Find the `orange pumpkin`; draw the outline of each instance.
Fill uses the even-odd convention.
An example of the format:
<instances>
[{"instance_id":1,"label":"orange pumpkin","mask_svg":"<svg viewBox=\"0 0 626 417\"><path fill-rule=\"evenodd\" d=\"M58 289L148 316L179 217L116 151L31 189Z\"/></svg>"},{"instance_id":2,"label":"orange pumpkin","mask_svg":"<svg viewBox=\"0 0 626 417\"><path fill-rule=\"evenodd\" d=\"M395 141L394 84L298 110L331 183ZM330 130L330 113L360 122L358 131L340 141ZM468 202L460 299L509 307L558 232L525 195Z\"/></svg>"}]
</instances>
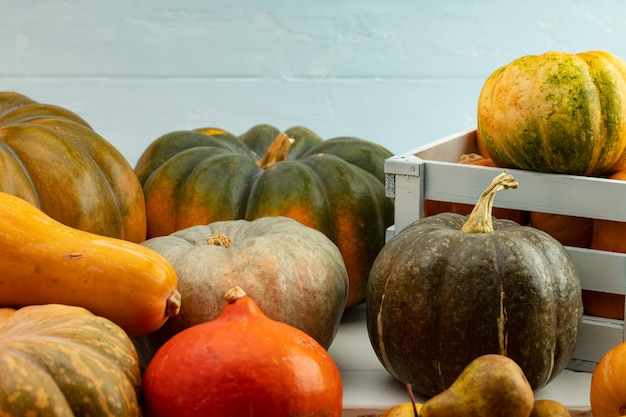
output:
<instances>
[{"instance_id":1,"label":"orange pumpkin","mask_svg":"<svg viewBox=\"0 0 626 417\"><path fill-rule=\"evenodd\" d=\"M474 204L469 204L425 199L423 208L425 217L448 212L463 215L469 215L474 207ZM529 222L529 214L527 211L495 207L492 210L492 215L498 219L507 219L512 220L521 225L527 225ZM496 166L490 158L481 156L483 154L469 153L471 154L462 154L458 162L464 164L495 167Z\"/></svg>"},{"instance_id":2,"label":"orange pumpkin","mask_svg":"<svg viewBox=\"0 0 626 417\"><path fill-rule=\"evenodd\" d=\"M178 416L183 417L241 417L253 415L258 417L281 416L340 417L342 413L342 383L338 368L326 350L307 334L286 324L272 320L263 314L254 301L238 286L226 292L227 305L218 319L193 326L175 335L159 349L145 371L143 381L144 413L146 417Z\"/></svg>"},{"instance_id":3,"label":"orange pumpkin","mask_svg":"<svg viewBox=\"0 0 626 417\"><path fill-rule=\"evenodd\" d=\"M529 216L530 222L530 226L534 227L547 233L564 245L585 248L589 248L591 244L593 225L593 219L582 217L540 212L531 212Z\"/></svg>"},{"instance_id":4,"label":"orange pumpkin","mask_svg":"<svg viewBox=\"0 0 626 417\"><path fill-rule=\"evenodd\" d=\"M622 222L599 219L594 219L592 236L590 245L592 249L602 250L615 252L626 253L626 226L626 222ZM596 316L616 319L620 320L624 320L624 307L625 299L624 295L618 294L614 294L592 291L583 291L583 302L585 306L585 313ZM609 177L610 179L626 181L626 170L615 173Z\"/></svg>"},{"instance_id":5,"label":"orange pumpkin","mask_svg":"<svg viewBox=\"0 0 626 417\"><path fill-rule=\"evenodd\" d=\"M626 415L626 341L612 348L601 358L593 372L590 387L590 404L592 413L594 417L616 417Z\"/></svg>"}]
</instances>

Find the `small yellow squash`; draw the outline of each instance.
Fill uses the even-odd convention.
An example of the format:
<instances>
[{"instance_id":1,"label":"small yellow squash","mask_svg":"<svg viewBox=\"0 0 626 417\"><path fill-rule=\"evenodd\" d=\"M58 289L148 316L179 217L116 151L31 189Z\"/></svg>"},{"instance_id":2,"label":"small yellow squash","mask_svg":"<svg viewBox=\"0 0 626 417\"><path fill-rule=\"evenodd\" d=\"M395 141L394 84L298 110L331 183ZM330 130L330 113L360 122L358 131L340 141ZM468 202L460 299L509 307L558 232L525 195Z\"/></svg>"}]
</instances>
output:
<instances>
[{"instance_id":1,"label":"small yellow squash","mask_svg":"<svg viewBox=\"0 0 626 417\"><path fill-rule=\"evenodd\" d=\"M82 231L62 224L21 198L5 193L0 193L0 248L0 306L20 307L28 305L54 303L81 306L116 323L132 336L150 333L161 327L168 317L178 314L180 307L180 295L177 290L177 280L175 271L168 261L156 252L139 244Z\"/></svg>"}]
</instances>

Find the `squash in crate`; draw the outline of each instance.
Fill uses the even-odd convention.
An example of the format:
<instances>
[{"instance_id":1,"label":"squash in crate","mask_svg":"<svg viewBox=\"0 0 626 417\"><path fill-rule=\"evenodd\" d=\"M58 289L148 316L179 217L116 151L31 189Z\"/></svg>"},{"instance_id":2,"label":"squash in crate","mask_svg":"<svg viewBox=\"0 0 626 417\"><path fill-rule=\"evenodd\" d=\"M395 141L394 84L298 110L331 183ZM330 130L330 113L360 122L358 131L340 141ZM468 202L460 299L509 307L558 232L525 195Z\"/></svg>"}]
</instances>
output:
<instances>
[{"instance_id":1,"label":"squash in crate","mask_svg":"<svg viewBox=\"0 0 626 417\"><path fill-rule=\"evenodd\" d=\"M386 244L377 257L369 278L366 308L367 327L371 343L380 361L392 376L426 396L433 396L449 387L469 362L483 354L496 353L508 356L520 365L534 390L544 386L563 370L575 348L582 321L581 285L577 271L569 254L561 244L544 232L506 220L494 220L490 214L496 191L517 187L517 181L505 171L496 177L480 197L469 217L447 212L420 219L407 226Z\"/></svg>"},{"instance_id":2,"label":"squash in crate","mask_svg":"<svg viewBox=\"0 0 626 417\"><path fill-rule=\"evenodd\" d=\"M168 133L157 139L144 151L135 168L145 194L149 237L163 236L191 226L238 219L252 220L268 216L290 217L325 234L337 245L344 259L350 281L350 287L346 307L363 301L369 269L384 242L386 228L393 223L393 201L385 196L383 160L393 155L387 150L371 142L356 138L342 137L324 140L306 128L294 127L282 132L270 125L257 125L239 137L219 129L212 128Z\"/></svg>"},{"instance_id":3,"label":"squash in crate","mask_svg":"<svg viewBox=\"0 0 626 417\"><path fill-rule=\"evenodd\" d=\"M591 242L591 249L603 250L622 253L626 253L626 222L622 222L600 219L593 219L593 232ZM625 298L623 294L615 294L592 291L583 291L583 299L585 304L585 308L588 314L620 320L624 320ZM615 180L626 181L626 169L613 174L608 178Z\"/></svg>"},{"instance_id":4,"label":"squash in crate","mask_svg":"<svg viewBox=\"0 0 626 417\"><path fill-rule=\"evenodd\" d=\"M145 203L141 186L131 166L119 151L95 131L78 115L65 108L49 104L41 104L16 92L0 92L0 191L16 195L33 204L58 221L69 226L106 236L123 239L138 243L146 239L146 224Z\"/></svg>"},{"instance_id":5,"label":"squash in crate","mask_svg":"<svg viewBox=\"0 0 626 417\"><path fill-rule=\"evenodd\" d=\"M295 327L312 337L325 348L329 348L336 335L342 316L348 292L348 277L341 254L335 245L322 233L287 217L264 217L252 221L242 220L221 221L182 229L169 235L148 239L143 245L163 256L173 267L177 274L178 288L184 301L179 314L169 319L158 331L134 340L141 356L142 367L146 365L160 346L176 334L192 326L218 318L226 303L222 295L233 286L244 286L248 294L253 297L267 316Z\"/></svg>"},{"instance_id":6,"label":"squash in crate","mask_svg":"<svg viewBox=\"0 0 626 417\"><path fill-rule=\"evenodd\" d=\"M97 316L82 308L64 305L48 304L24 307L20 309L0 308L0 401L0 416L105 416L136 417L140 415L138 398L141 376L136 352L130 339L121 328L105 318Z\"/></svg>"},{"instance_id":7,"label":"squash in crate","mask_svg":"<svg viewBox=\"0 0 626 417\"><path fill-rule=\"evenodd\" d=\"M518 58L493 72L484 83L478 99L478 131L481 144L497 166L519 168L533 171L602 176L626 168L626 63L618 57L606 51L592 51L575 54L552 51L539 55L531 55Z\"/></svg>"},{"instance_id":8,"label":"squash in crate","mask_svg":"<svg viewBox=\"0 0 626 417\"><path fill-rule=\"evenodd\" d=\"M338 417L342 415L343 388L340 373L331 356L312 338L296 328L268 318L250 296L240 287L233 287L224 296L227 303L217 319L196 325L176 335L160 348L144 373L143 384L144 412L146 417L178 416L183 417L241 417L253 415L258 417L283 416L313 416Z\"/></svg>"},{"instance_id":9,"label":"squash in crate","mask_svg":"<svg viewBox=\"0 0 626 417\"><path fill-rule=\"evenodd\" d=\"M116 323L131 335L139 335L154 332L171 316L178 314L180 301L175 271L167 261L156 252L137 243L103 236L73 228L56 221L28 202L11 194L0 192L0 248L0 306L21 307L26 305L55 303L81 306Z\"/></svg>"},{"instance_id":10,"label":"squash in crate","mask_svg":"<svg viewBox=\"0 0 626 417\"><path fill-rule=\"evenodd\" d=\"M455 213L463 215L470 214L474 206L471 204L448 202L435 200L425 199L423 210L425 217L441 213ZM529 221L529 211L521 210L493 207L492 212L493 216L499 219L508 219L522 225L527 225ZM480 154L474 153L462 154L458 162L464 164L482 166L487 166L496 167L490 158L486 158Z\"/></svg>"}]
</instances>

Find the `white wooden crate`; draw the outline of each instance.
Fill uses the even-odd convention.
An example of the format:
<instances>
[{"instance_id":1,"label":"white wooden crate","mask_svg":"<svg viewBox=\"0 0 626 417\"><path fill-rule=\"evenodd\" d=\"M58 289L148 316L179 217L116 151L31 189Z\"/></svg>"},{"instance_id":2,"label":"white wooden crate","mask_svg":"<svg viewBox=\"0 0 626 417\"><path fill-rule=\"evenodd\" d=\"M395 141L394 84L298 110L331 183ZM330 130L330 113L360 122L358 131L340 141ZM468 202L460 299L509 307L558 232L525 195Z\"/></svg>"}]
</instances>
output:
<instances>
[{"instance_id":1,"label":"white wooden crate","mask_svg":"<svg viewBox=\"0 0 626 417\"><path fill-rule=\"evenodd\" d=\"M463 153L477 152L476 131L472 130L448 136L426 146L389 158L385 162L386 186L387 196L395 199L395 223L387 231L387 241L413 221L423 217L423 200L428 199L470 204L474 205L480 195L502 168L460 164L456 162ZM508 208L604 219L626 222L626 182L580 176L541 173L514 169L507 169L519 182L519 188L498 193L494 202L494 207ZM571 247L566 246L579 272L583 289L620 294L626 294L626 254ZM624 321L590 316L584 316L582 329L572 360L590 364L572 367L582 370L591 370L596 362L612 347L625 340Z\"/></svg>"}]
</instances>

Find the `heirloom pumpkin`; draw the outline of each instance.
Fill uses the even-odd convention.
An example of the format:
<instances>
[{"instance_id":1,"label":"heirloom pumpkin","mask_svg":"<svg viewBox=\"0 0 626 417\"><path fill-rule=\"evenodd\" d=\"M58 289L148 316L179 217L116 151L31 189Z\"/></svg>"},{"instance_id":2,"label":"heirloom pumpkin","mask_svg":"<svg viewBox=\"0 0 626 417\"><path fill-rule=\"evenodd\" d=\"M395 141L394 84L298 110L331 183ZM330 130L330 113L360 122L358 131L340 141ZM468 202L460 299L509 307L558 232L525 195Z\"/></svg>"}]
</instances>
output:
<instances>
[{"instance_id":1,"label":"heirloom pumpkin","mask_svg":"<svg viewBox=\"0 0 626 417\"><path fill-rule=\"evenodd\" d=\"M166 258L176 271L179 290L184 300L180 312L156 332L136 341L143 364L147 363L157 349L174 335L194 325L218 318L226 303L222 296L228 289L236 285L244 286L268 317L286 323L307 333L326 349L331 345L341 320L348 291L348 276L339 249L322 233L287 217L264 217L252 221L240 220L224 221L190 227L165 236L151 238L142 244Z\"/></svg>"},{"instance_id":2,"label":"heirloom pumpkin","mask_svg":"<svg viewBox=\"0 0 626 417\"><path fill-rule=\"evenodd\" d=\"M116 323L131 335L139 335L154 332L170 317L178 313L180 306L180 295L177 290L177 281L175 272L171 265L159 254L139 244L120 239L102 236L67 226L53 219L31 204L20 198L6 193L0 192L0 270L0 306L21 307L26 305L55 303L81 306Z\"/></svg>"},{"instance_id":3,"label":"heirloom pumpkin","mask_svg":"<svg viewBox=\"0 0 626 417\"><path fill-rule=\"evenodd\" d=\"M521 57L498 69L489 76L483 86L478 99L478 131L481 143L490 157L498 166L525 169L534 171L586 175L604 175L626 168L626 63L615 55L604 51L593 51L575 54L552 51L539 55L533 55Z\"/></svg>"},{"instance_id":4,"label":"heirloom pumpkin","mask_svg":"<svg viewBox=\"0 0 626 417\"><path fill-rule=\"evenodd\" d=\"M149 146L140 158L135 169L145 193L149 237L167 235L190 226L237 219L252 220L268 216L283 216L292 218L325 234L337 245L343 256L350 280L349 294L346 305L350 306L363 301L367 277L372 263L383 244L386 228L393 223L393 201L385 196L383 161L393 154L376 144L358 138L340 137L324 141L305 127L294 127L283 132L270 125L258 125L238 137L219 129L174 132L160 137Z\"/></svg>"},{"instance_id":5,"label":"heirloom pumpkin","mask_svg":"<svg viewBox=\"0 0 626 417\"><path fill-rule=\"evenodd\" d=\"M497 176L480 198L473 212L468 216L446 213L420 219L409 225L387 243L376 259L369 278L366 308L367 329L372 345L380 361L390 374L422 395L432 396L448 388L468 364L476 357L492 352L508 356L520 365L534 390L545 385L563 370L575 347L582 320L581 286L577 272L568 253L560 243L544 232L506 220L492 220L491 209L496 191L517 187L517 181L506 172Z\"/></svg>"},{"instance_id":6,"label":"heirloom pumpkin","mask_svg":"<svg viewBox=\"0 0 626 417\"><path fill-rule=\"evenodd\" d=\"M0 402L0 416L48 416L52 417L103 416L136 417L140 415L138 397L141 378L137 354L130 339L119 326L80 307L51 304L24 307L20 309L0 308Z\"/></svg>"},{"instance_id":7,"label":"heirloom pumpkin","mask_svg":"<svg viewBox=\"0 0 626 417\"><path fill-rule=\"evenodd\" d=\"M90 127L81 117L63 107L39 103L15 92L0 92L0 190L23 198L63 224L101 235L128 240L138 243L146 239L146 224L145 203L141 186L131 166L118 150Z\"/></svg>"},{"instance_id":8,"label":"heirloom pumpkin","mask_svg":"<svg viewBox=\"0 0 626 417\"><path fill-rule=\"evenodd\" d=\"M213 417L241 417L248 416L265 417L286 416L341 417L343 396L341 375L331 356L312 338L305 333L291 326L268 318L250 296L240 287L235 287L225 293L226 304L219 317L212 321L196 325L176 335L161 347L147 368L143 378L144 414L148 417Z\"/></svg>"}]
</instances>

